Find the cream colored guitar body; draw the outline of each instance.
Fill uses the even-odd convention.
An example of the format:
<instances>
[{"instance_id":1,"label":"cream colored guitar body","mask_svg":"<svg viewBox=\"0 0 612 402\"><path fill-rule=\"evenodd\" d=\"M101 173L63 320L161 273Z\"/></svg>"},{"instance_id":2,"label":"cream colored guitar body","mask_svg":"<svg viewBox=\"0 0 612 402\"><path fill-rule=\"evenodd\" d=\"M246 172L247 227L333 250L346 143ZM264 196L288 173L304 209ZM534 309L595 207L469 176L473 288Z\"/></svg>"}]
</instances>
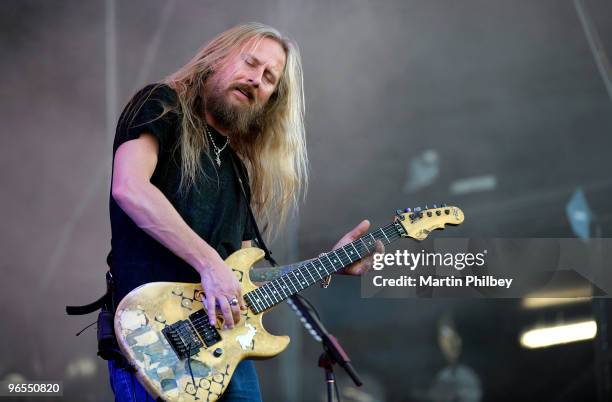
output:
<instances>
[{"instance_id":1,"label":"cream colored guitar body","mask_svg":"<svg viewBox=\"0 0 612 402\"><path fill-rule=\"evenodd\" d=\"M241 284L242 293L249 308L243 312L240 322L232 330L222 329L222 317L218 316L217 327L210 326L201 302L202 289L198 284L157 282L141 286L129 293L119 304L115 317L115 331L121 351L134 367L140 382L152 396L169 401L216 401L225 390L238 363L245 358L270 358L282 352L290 342L288 336L272 336L262 326L263 313L286 299L373 252L377 240L387 244L400 238L425 239L433 231L449 225L460 225L464 219L463 212L458 207L444 205L440 207L416 209L404 213L400 210L392 223L357 239L337 249L306 262L299 267L259 287L254 286L249 279L249 271L254 264L263 258L265 252L256 248L241 249L227 258L225 263L232 268Z\"/></svg>"},{"instance_id":2,"label":"cream colored guitar body","mask_svg":"<svg viewBox=\"0 0 612 402\"><path fill-rule=\"evenodd\" d=\"M188 320L189 316L202 308L201 298L202 290L199 284L164 282L156 282L143 285L129 293L119 304L115 317L115 331L121 351L134 366L138 378L150 395L169 401L216 401L225 390L236 367L242 359L250 358L259 359L272 357L282 352L289 344L289 336L272 336L262 326L262 313L256 314L250 309L242 311L240 322L231 330L221 329L222 317L220 316L216 327L221 339L209 347L203 346L190 360L191 374L187 358L180 359L162 330L167 326L182 320ZM243 295L257 287L249 280L249 271L254 264L264 257L263 251L256 248L240 249L224 261L232 268L241 284ZM196 383L192 382L191 372Z\"/></svg>"}]
</instances>

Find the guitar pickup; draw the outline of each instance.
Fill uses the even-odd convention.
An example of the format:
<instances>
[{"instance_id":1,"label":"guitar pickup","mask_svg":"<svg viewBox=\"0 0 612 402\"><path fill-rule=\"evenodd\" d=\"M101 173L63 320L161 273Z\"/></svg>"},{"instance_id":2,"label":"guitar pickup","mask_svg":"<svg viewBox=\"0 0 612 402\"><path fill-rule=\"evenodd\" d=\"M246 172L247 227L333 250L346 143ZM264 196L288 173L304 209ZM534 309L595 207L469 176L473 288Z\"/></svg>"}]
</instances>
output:
<instances>
[{"instance_id":1,"label":"guitar pickup","mask_svg":"<svg viewBox=\"0 0 612 402\"><path fill-rule=\"evenodd\" d=\"M197 332L200 337L204 342L207 348L221 341L221 337L215 326L211 325L209 321L207 314L202 308L189 316L191 323Z\"/></svg>"}]
</instances>

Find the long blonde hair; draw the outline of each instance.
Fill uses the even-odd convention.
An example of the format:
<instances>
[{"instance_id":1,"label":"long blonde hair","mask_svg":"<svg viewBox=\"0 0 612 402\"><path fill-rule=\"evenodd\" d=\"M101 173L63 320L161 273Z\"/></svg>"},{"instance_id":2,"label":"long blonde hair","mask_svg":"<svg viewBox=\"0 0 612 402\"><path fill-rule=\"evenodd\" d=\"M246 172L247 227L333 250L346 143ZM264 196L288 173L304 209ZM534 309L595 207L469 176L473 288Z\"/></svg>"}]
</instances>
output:
<instances>
[{"instance_id":1,"label":"long blonde hair","mask_svg":"<svg viewBox=\"0 0 612 402\"><path fill-rule=\"evenodd\" d=\"M163 81L177 92L181 130L180 147L182 170L181 189L188 188L196 183L196 177L202 174L201 155L209 149L208 139L205 133L205 123L200 99L206 80L227 57L252 39L257 43L265 38L271 38L282 46L286 55L286 63L275 92L270 98L266 106L267 112L262 131L259 135L241 139L239 143L232 141L231 145L242 159L249 173L251 193L251 204L268 237L272 238L283 225L291 212L297 210L298 200L306 194L308 174L308 161L305 141L303 79L300 54L297 45L275 29L260 23L248 23L227 30L207 44L185 65Z\"/></svg>"}]
</instances>

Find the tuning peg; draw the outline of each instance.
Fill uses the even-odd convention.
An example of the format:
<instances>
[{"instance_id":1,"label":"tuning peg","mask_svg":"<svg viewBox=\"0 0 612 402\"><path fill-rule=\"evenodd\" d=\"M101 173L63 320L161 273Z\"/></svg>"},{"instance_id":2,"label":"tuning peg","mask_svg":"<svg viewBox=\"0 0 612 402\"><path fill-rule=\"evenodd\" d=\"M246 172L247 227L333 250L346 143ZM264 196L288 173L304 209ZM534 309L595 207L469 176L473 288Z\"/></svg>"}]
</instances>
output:
<instances>
[{"instance_id":1,"label":"tuning peg","mask_svg":"<svg viewBox=\"0 0 612 402\"><path fill-rule=\"evenodd\" d=\"M445 208L443 207L447 207L447 204L446 203L442 203L441 206L441 207Z\"/></svg>"},{"instance_id":2,"label":"tuning peg","mask_svg":"<svg viewBox=\"0 0 612 402\"><path fill-rule=\"evenodd\" d=\"M421 211L421 207L415 207L414 210L416 212L420 212Z\"/></svg>"},{"instance_id":3,"label":"tuning peg","mask_svg":"<svg viewBox=\"0 0 612 402\"><path fill-rule=\"evenodd\" d=\"M428 206L426 205L425 204L424 210L428 210Z\"/></svg>"},{"instance_id":4,"label":"tuning peg","mask_svg":"<svg viewBox=\"0 0 612 402\"><path fill-rule=\"evenodd\" d=\"M397 209L396 211L396 215L398 215L398 216L402 214L403 212L401 209Z\"/></svg>"},{"instance_id":5,"label":"tuning peg","mask_svg":"<svg viewBox=\"0 0 612 402\"><path fill-rule=\"evenodd\" d=\"M406 207L405 212L408 213L412 212L411 208L407 208Z\"/></svg>"},{"instance_id":6,"label":"tuning peg","mask_svg":"<svg viewBox=\"0 0 612 402\"><path fill-rule=\"evenodd\" d=\"M437 205L435 204L433 204L433 209L436 209L437 207Z\"/></svg>"}]
</instances>

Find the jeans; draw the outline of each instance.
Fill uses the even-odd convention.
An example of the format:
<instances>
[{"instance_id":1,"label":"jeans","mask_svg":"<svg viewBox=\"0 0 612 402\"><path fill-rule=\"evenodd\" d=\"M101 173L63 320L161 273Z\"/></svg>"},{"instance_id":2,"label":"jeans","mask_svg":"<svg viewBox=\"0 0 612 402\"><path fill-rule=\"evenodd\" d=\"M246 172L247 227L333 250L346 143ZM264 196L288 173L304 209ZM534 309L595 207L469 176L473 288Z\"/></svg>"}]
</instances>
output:
<instances>
[{"instance_id":1,"label":"jeans","mask_svg":"<svg viewBox=\"0 0 612 402\"><path fill-rule=\"evenodd\" d=\"M261 397L259 385L254 363L249 360L243 360L236 368L228 386L219 401L224 402L261 402ZM154 398L148 395L131 370L124 368L118 367L114 361L108 361L110 383L115 397L115 402L155 402Z\"/></svg>"}]
</instances>

